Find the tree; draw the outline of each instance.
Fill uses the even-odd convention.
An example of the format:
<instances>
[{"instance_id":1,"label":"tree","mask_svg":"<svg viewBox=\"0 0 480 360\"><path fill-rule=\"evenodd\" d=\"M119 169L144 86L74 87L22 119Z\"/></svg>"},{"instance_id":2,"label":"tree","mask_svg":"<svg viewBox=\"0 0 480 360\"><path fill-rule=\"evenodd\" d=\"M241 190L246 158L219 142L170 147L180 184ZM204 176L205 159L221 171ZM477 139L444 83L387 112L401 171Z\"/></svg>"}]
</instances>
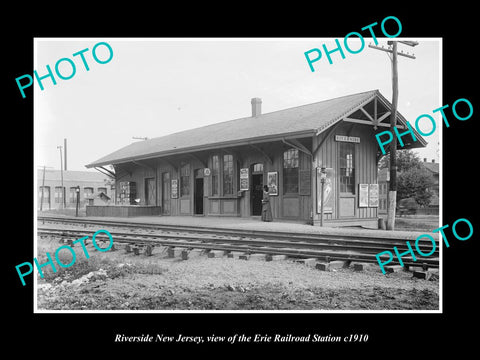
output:
<instances>
[{"instance_id":1,"label":"tree","mask_svg":"<svg viewBox=\"0 0 480 360\"><path fill-rule=\"evenodd\" d=\"M416 153L409 149L404 149L406 150L401 150L397 151L396 155L397 169L398 172L406 171L412 168L421 169L421 160ZM379 169L385 168L389 168L390 161L390 157L388 155L384 155L380 160L378 165Z\"/></svg>"},{"instance_id":2,"label":"tree","mask_svg":"<svg viewBox=\"0 0 480 360\"><path fill-rule=\"evenodd\" d=\"M417 204L423 207L429 205L432 195L432 193L428 191L428 188L432 187L434 183L433 177L422 165L421 159L412 150L407 149L397 151L396 155L397 169L397 199L400 200L409 198L413 198ZM388 168L390 160L389 156L383 156L380 160L378 165L379 169Z\"/></svg>"},{"instance_id":3,"label":"tree","mask_svg":"<svg viewBox=\"0 0 480 360\"><path fill-rule=\"evenodd\" d=\"M397 195L398 199L414 198L417 203L418 204L423 207L427 206L430 202L432 195L433 195L428 189L433 186L434 182L433 176L428 173L426 169L422 168L411 167L410 169L400 172L397 179Z\"/></svg>"}]
</instances>

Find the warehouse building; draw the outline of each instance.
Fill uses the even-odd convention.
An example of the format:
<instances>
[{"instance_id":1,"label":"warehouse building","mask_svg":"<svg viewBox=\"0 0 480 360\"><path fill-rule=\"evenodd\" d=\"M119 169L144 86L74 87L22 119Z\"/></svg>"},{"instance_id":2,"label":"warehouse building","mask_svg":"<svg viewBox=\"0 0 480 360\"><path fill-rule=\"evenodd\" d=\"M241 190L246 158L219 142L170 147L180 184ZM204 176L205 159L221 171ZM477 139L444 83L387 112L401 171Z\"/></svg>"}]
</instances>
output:
<instances>
[{"instance_id":1,"label":"warehouse building","mask_svg":"<svg viewBox=\"0 0 480 360\"><path fill-rule=\"evenodd\" d=\"M251 99L252 113L250 117L232 120L130 144L86 166L116 177L116 207L132 209L132 214L251 217L261 214L262 185L268 184L274 220L291 220L318 225L322 219L325 226L359 225L378 227L378 201L377 164L381 155L375 134L390 127L390 104L377 90L373 90L264 114L260 111L262 101L258 98ZM423 147L426 141L415 131L417 141L413 143L410 136L403 136L404 148ZM87 215L112 215L111 207L87 207ZM405 118L397 112L397 124L400 132L407 130ZM107 169L106 165L113 165L114 171ZM323 181L323 207L321 193Z\"/></svg>"},{"instance_id":2,"label":"warehouse building","mask_svg":"<svg viewBox=\"0 0 480 360\"><path fill-rule=\"evenodd\" d=\"M38 209L45 210L68 208L75 208L77 200L77 190L78 188L79 205L82 207L88 204L97 204L106 205L112 203L111 199L112 195L112 187L113 183L112 178L100 173L93 171L64 171L48 169L37 169Z\"/></svg>"}]
</instances>

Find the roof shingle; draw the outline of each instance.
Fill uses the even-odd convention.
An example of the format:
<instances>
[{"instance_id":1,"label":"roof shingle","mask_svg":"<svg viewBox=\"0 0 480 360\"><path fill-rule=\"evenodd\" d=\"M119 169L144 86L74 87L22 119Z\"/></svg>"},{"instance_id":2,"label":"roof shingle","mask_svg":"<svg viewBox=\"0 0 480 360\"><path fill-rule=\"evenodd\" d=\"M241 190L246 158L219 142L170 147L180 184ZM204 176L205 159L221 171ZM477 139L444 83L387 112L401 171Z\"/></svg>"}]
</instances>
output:
<instances>
[{"instance_id":1,"label":"roof shingle","mask_svg":"<svg viewBox=\"0 0 480 360\"><path fill-rule=\"evenodd\" d=\"M377 90L360 93L339 97L310 104L262 114L256 117L245 117L175 133L168 135L130 144L87 165L87 168L130 161L136 159L143 159L222 146L233 146L248 142L255 143L293 134L298 135L310 135L322 131L360 106L378 96L383 98Z\"/></svg>"}]
</instances>

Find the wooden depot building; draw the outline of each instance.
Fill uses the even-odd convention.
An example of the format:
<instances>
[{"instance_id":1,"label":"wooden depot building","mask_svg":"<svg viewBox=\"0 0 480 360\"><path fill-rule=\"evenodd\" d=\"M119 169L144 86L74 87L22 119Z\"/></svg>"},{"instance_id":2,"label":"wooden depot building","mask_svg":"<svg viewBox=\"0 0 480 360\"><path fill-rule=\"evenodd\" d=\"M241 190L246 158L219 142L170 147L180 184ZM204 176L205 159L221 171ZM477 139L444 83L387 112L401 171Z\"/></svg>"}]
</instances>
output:
<instances>
[{"instance_id":1,"label":"wooden depot building","mask_svg":"<svg viewBox=\"0 0 480 360\"><path fill-rule=\"evenodd\" d=\"M381 155L375 134L389 129L391 105L377 90L373 90L264 114L261 113L261 101L258 97L251 100L252 116L219 123L130 144L86 166L94 168L115 178L116 188L115 206L105 207L87 206L87 215L189 215L245 217L261 215L262 186L268 184L274 221L293 220L316 225L320 224L321 180L323 176L323 226L361 225L376 228L378 224L378 201L377 164ZM404 148L425 147L426 141L414 130L417 141L413 142L410 135L403 136ZM397 127L400 133L407 130L405 118L397 112ZM114 171L107 169L106 165L113 165Z\"/></svg>"}]
</instances>

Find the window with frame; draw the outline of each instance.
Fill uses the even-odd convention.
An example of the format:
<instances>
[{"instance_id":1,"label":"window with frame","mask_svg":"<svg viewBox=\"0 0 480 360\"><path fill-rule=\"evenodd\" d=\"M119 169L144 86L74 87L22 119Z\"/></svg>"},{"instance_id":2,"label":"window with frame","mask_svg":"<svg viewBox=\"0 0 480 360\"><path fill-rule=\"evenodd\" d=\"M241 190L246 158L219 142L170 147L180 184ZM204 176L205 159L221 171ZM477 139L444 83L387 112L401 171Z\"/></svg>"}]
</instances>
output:
<instances>
[{"instance_id":1,"label":"window with frame","mask_svg":"<svg viewBox=\"0 0 480 360\"><path fill-rule=\"evenodd\" d=\"M76 203L76 187L70 187L69 192L69 202L72 203Z\"/></svg>"},{"instance_id":2,"label":"window with frame","mask_svg":"<svg viewBox=\"0 0 480 360\"><path fill-rule=\"evenodd\" d=\"M190 183L189 185L190 179L190 169L189 164L184 164L180 169L180 196L188 196L190 193Z\"/></svg>"},{"instance_id":3,"label":"window with frame","mask_svg":"<svg viewBox=\"0 0 480 360\"><path fill-rule=\"evenodd\" d=\"M223 158L223 194L226 195L232 195L233 193L233 173L234 175L233 166L233 155L224 155Z\"/></svg>"},{"instance_id":4,"label":"window with frame","mask_svg":"<svg viewBox=\"0 0 480 360\"><path fill-rule=\"evenodd\" d=\"M263 172L263 163L257 163L253 165L253 172L256 173Z\"/></svg>"},{"instance_id":5,"label":"window with frame","mask_svg":"<svg viewBox=\"0 0 480 360\"><path fill-rule=\"evenodd\" d=\"M50 188L49 186L45 186L45 187L40 186L39 189L39 201L42 201L42 188L43 190L43 202L49 202L50 194Z\"/></svg>"},{"instance_id":6,"label":"window with frame","mask_svg":"<svg viewBox=\"0 0 480 360\"><path fill-rule=\"evenodd\" d=\"M84 199L86 199L92 196L93 194L93 187L84 187Z\"/></svg>"},{"instance_id":7,"label":"window with frame","mask_svg":"<svg viewBox=\"0 0 480 360\"><path fill-rule=\"evenodd\" d=\"M63 198L65 190L65 188L60 186L56 186L58 187L55 187L55 203L61 203L63 202Z\"/></svg>"},{"instance_id":8,"label":"window with frame","mask_svg":"<svg viewBox=\"0 0 480 360\"><path fill-rule=\"evenodd\" d=\"M211 170L212 178L212 195L219 195L219 179L220 169L219 156L217 155L213 155L212 158L212 172Z\"/></svg>"},{"instance_id":9,"label":"window with frame","mask_svg":"<svg viewBox=\"0 0 480 360\"><path fill-rule=\"evenodd\" d=\"M298 149L289 149L283 153L283 194L298 194L299 190L299 153Z\"/></svg>"},{"instance_id":10,"label":"window with frame","mask_svg":"<svg viewBox=\"0 0 480 360\"><path fill-rule=\"evenodd\" d=\"M347 193L355 193L355 143L340 143L340 155L339 159L340 163L340 192Z\"/></svg>"},{"instance_id":11,"label":"window with frame","mask_svg":"<svg viewBox=\"0 0 480 360\"><path fill-rule=\"evenodd\" d=\"M234 194L235 190L235 167L234 156L230 154L226 154L224 155L212 155L211 160L211 179L212 183L211 194L213 196L229 196Z\"/></svg>"}]
</instances>

